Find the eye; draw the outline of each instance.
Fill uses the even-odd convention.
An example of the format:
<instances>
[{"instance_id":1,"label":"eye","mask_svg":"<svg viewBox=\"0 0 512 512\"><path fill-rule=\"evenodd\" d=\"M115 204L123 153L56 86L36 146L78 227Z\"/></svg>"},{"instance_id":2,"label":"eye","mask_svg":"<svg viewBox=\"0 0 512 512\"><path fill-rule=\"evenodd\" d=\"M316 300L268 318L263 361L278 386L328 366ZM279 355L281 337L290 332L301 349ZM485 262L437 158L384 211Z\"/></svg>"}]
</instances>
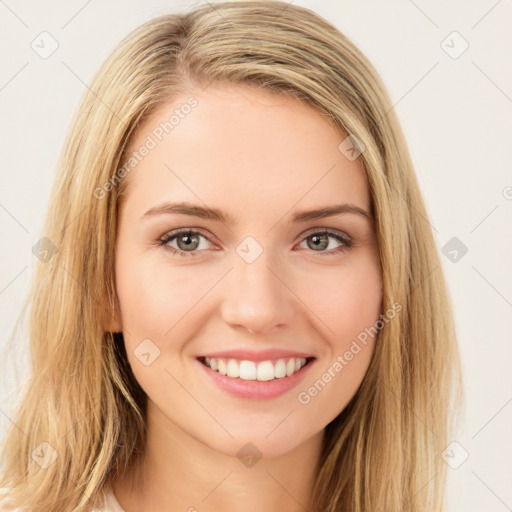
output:
<instances>
[{"instance_id":1,"label":"eye","mask_svg":"<svg viewBox=\"0 0 512 512\"><path fill-rule=\"evenodd\" d=\"M327 228L320 230L316 227L317 231L310 231L304 235L301 244L307 243L307 247L318 253L325 253L329 255L337 254L349 249L354 245L353 241L346 235L341 232ZM167 233L158 240L158 244L163 246L174 254L181 256L196 256L198 252L205 250L201 243L201 238L211 243L207 237L199 231L188 228L184 228ZM330 240L335 240L339 246L326 250L331 245ZM171 243L177 244L174 248ZM311 240L310 244L307 240Z\"/></svg>"},{"instance_id":2,"label":"eye","mask_svg":"<svg viewBox=\"0 0 512 512\"><path fill-rule=\"evenodd\" d=\"M321 231L315 231L306 233L304 238L302 244L306 243L307 247L312 249L315 252L326 253L326 255L331 255L340 253L349 249L354 245L353 241L346 235L336 230L332 230L328 228L325 228ZM333 239L338 243L338 247L330 248L334 250L325 251L331 245L329 239Z\"/></svg>"},{"instance_id":3,"label":"eye","mask_svg":"<svg viewBox=\"0 0 512 512\"><path fill-rule=\"evenodd\" d=\"M177 254L181 256L196 256L195 252L199 250L200 245L200 239L202 238L208 241L210 240L200 232L189 229L182 229L167 233L159 240L159 244L164 246L174 254ZM176 241L177 247L172 247L169 243Z\"/></svg>"}]
</instances>

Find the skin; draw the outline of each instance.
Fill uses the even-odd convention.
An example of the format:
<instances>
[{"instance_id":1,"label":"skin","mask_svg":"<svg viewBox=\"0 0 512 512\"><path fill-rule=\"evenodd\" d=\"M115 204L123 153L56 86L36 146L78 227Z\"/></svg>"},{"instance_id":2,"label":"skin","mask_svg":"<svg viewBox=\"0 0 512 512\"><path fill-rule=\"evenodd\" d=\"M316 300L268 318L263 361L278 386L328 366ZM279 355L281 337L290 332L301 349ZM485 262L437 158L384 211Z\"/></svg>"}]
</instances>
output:
<instances>
[{"instance_id":1,"label":"skin","mask_svg":"<svg viewBox=\"0 0 512 512\"><path fill-rule=\"evenodd\" d=\"M204 92L196 91L162 106L138 128L130 148L140 148L153 129L193 94L199 104L127 175L127 190L119 211L115 269L119 315L109 329L122 332L133 373L148 396L148 437L144 460L135 460L127 473L113 481L114 494L126 512L138 510L164 511L240 511L242 503L246 512L303 511L309 502L325 426L342 411L360 386L373 353L375 339L369 338L366 346L306 405L299 402L296 395L312 386L367 326L373 326L381 314L382 284L378 247L372 220L350 213L297 223L289 221L294 212L348 202L370 212L371 206L367 182L359 158L351 162L337 147L347 136L338 132L315 109L297 100L242 85L213 83ZM212 384L195 358L210 351L237 348L261 349L269 347L303 351L317 358L300 386L276 398L261 400L236 398ZM166 201L183 201L224 210L236 221L232 224L180 214L164 214L140 220L147 210ZM202 231L194 256L174 255L157 241L171 230L194 227ZM318 249L310 237L326 227L350 236L354 246L336 254L342 244L330 235ZM234 250L250 234L264 252L250 265ZM159 348L160 354L149 366L143 365L133 351L147 337ZM246 467L236 454L249 441L263 454L254 466ZM186 250L187 244L177 236L168 245Z\"/></svg>"}]
</instances>

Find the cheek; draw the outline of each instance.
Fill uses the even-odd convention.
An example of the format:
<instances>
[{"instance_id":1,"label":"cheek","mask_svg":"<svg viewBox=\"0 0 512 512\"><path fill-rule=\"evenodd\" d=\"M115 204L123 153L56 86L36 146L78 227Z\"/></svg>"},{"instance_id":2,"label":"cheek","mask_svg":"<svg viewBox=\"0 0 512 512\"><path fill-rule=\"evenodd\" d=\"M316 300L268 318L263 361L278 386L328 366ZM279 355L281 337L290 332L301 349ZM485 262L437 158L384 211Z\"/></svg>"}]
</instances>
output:
<instances>
[{"instance_id":1,"label":"cheek","mask_svg":"<svg viewBox=\"0 0 512 512\"><path fill-rule=\"evenodd\" d=\"M175 266L165 259L165 255L156 251L152 254L141 254L132 256L129 251L119 251L120 256L116 262L117 291L123 320L123 326L127 332L132 334L131 345L145 338L153 339L162 348L173 339L188 338L191 326L187 320L197 312L197 304L201 302L218 277L218 271L200 271L191 266Z\"/></svg>"},{"instance_id":2,"label":"cheek","mask_svg":"<svg viewBox=\"0 0 512 512\"><path fill-rule=\"evenodd\" d=\"M186 339L187 333L182 329L187 326L187 321L180 321L194 305L196 293L191 291L194 287L194 280L186 279L177 271L170 271L168 265L151 255L137 254L135 250L118 251L120 256L116 261L116 285L123 322L124 339L129 363L138 382L150 397L162 386L162 379L170 378L163 371L169 367L172 358L179 357L181 344L180 339Z\"/></svg>"},{"instance_id":3,"label":"cheek","mask_svg":"<svg viewBox=\"0 0 512 512\"><path fill-rule=\"evenodd\" d=\"M382 290L382 281L380 267L376 254L360 254L329 272L317 273L313 283L313 287L309 286L309 292L303 296L309 297L306 303L325 326L325 336L333 350L337 351L346 350L346 346L350 345L351 341L367 328L374 325L379 318L381 312Z\"/></svg>"},{"instance_id":4,"label":"cheek","mask_svg":"<svg viewBox=\"0 0 512 512\"><path fill-rule=\"evenodd\" d=\"M317 283L319 287L313 302L320 313L315 312L329 328L323 330L327 344L326 356L309 380L302 385L297 396L297 400L319 424L325 425L332 421L344 409L355 394L366 374L374 349L377 332L374 328L381 315L382 285L380 266L377 259L373 258L367 262L338 269L336 275ZM322 287L325 293L319 292Z\"/></svg>"},{"instance_id":5,"label":"cheek","mask_svg":"<svg viewBox=\"0 0 512 512\"><path fill-rule=\"evenodd\" d=\"M162 272L162 268L146 255L127 250L120 244L116 265L116 285L123 321L123 328L128 332L132 333L135 338L132 342L141 337L158 338L171 328L173 319L172 307L181 302L175 298L181 293L179 282L172 282L168 272Z\"/></svg>"},{"instance_id":6,"label":"cheek","mask_svg":"<svg viewBox=\"0 0 512 512\"><path fill-rule=\"evenodd\" d=\"M378 319L381 312L382 292L381 276L379 269L375 266L368 266L359 272L351 274L345 281L337 303L337 320L335 324L335 331L341 333L341 340L351 340L375 324Z\"/></svg>"},{"instance_id":7,"label":"cheek","mask_svg":"<svg viewBox=\"0 0 512 512\"><path fill-rule=\"evenodd\" d=\"M156 275L151 270L151 268L126 258L119 261L116 268L117 288L121 310L123 315L124 323L124 327L128 330L137 330L145 324L154 325L157 318L162 318L160 309L166 304L166 301L162 301L160 286Z\"/></svg>"}]
</instances>

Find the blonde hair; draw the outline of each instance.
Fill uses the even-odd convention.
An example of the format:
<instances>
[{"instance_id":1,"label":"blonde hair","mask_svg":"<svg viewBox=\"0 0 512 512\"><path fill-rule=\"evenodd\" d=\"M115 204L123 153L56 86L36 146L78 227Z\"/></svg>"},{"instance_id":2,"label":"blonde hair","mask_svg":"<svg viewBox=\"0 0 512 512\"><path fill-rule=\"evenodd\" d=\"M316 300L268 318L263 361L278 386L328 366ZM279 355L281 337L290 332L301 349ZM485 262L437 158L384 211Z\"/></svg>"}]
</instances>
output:
<instances>
[{"instance_id":1,"label":"blonde hair","mask_svg":"<svg viewBox=\"0 0 512 512\"><path fill-rule=\"evenodd\" d=\"M29 305L30 377L1 450L4 464L0 487L12 487L9 497L13 505L57 512L73 508L77 512L90 510L106 482L123 470L145 444L145 394L130 371L121 334L105 332L105 319L114 314L115 294L114 257L118 207L126 181L118 174L136 127L163 103L217 81L252 85L277 94L292 95L316 109L344 135L354 135L365 148L359 157L367 176L379 245L383 282L383 312L400 303L401 313L382 328L366 377L347 407L325 429L325 440L311 503L312 510L366 512L378 510L410 512L443 511L446 469L441 453L450 440L452 411L462 398L461 371L451 307L435 241L402 131L385 88L373 66L348 38L318 15L308 9L276 1L249 1L208 4L185 14L164 15L147 22L126 37L102 65L83 98L62 152L43 233L58 249L49 261L39 263L23 313ZM58 454L54 462L44 469L30 455L45 442ZM108 190L98 199L98 190Z\"/></svg>"}]
</instances>

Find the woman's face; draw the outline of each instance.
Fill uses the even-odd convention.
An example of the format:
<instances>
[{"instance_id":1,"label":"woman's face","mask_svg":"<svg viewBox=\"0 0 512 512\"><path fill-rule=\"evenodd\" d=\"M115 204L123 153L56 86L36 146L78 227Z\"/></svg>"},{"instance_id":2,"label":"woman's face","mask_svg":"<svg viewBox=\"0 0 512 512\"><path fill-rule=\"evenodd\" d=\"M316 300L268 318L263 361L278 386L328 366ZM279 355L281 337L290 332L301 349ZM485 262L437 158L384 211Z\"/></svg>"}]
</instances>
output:
<instances>
[{"instance_id":1,"label":"woman's face","mask_svg":"<svg viewBox=\"0 0 512 512\"><path fill-rule=\"evenodd\" d=\"M249 441L268 457L286 453L317 434L342 411L358 389L368 367L376 339L365 330L375 325L381 311L382 284L377 242L372 221L362 213L346 210L331 216L298 214L348 204L370 213L370 196L360 159L349 158L338 148L346 137L335 130L318 112L297 100L239 85L214 83L203 92L191 93L163 106L137 130L128 152L137 151L137 165L127 174L127 191L119 211L115 272L120 315L112 330L122 330L132 371L149 398L148 414L170 429L178 429L214 449L234 456ZM205 366L199 357L227 351L247 351L224 356L229 372L243 371L244 379L226 376ZM275 377L294 370L293 354L315 358L293 376ZM272 360L260 366L260 378L274 380L252 380L261 360ZM169 206L173 203L188 203L189 213ZM178 229L193 233L176 235Z\"/></svg>"}]
</instances>

